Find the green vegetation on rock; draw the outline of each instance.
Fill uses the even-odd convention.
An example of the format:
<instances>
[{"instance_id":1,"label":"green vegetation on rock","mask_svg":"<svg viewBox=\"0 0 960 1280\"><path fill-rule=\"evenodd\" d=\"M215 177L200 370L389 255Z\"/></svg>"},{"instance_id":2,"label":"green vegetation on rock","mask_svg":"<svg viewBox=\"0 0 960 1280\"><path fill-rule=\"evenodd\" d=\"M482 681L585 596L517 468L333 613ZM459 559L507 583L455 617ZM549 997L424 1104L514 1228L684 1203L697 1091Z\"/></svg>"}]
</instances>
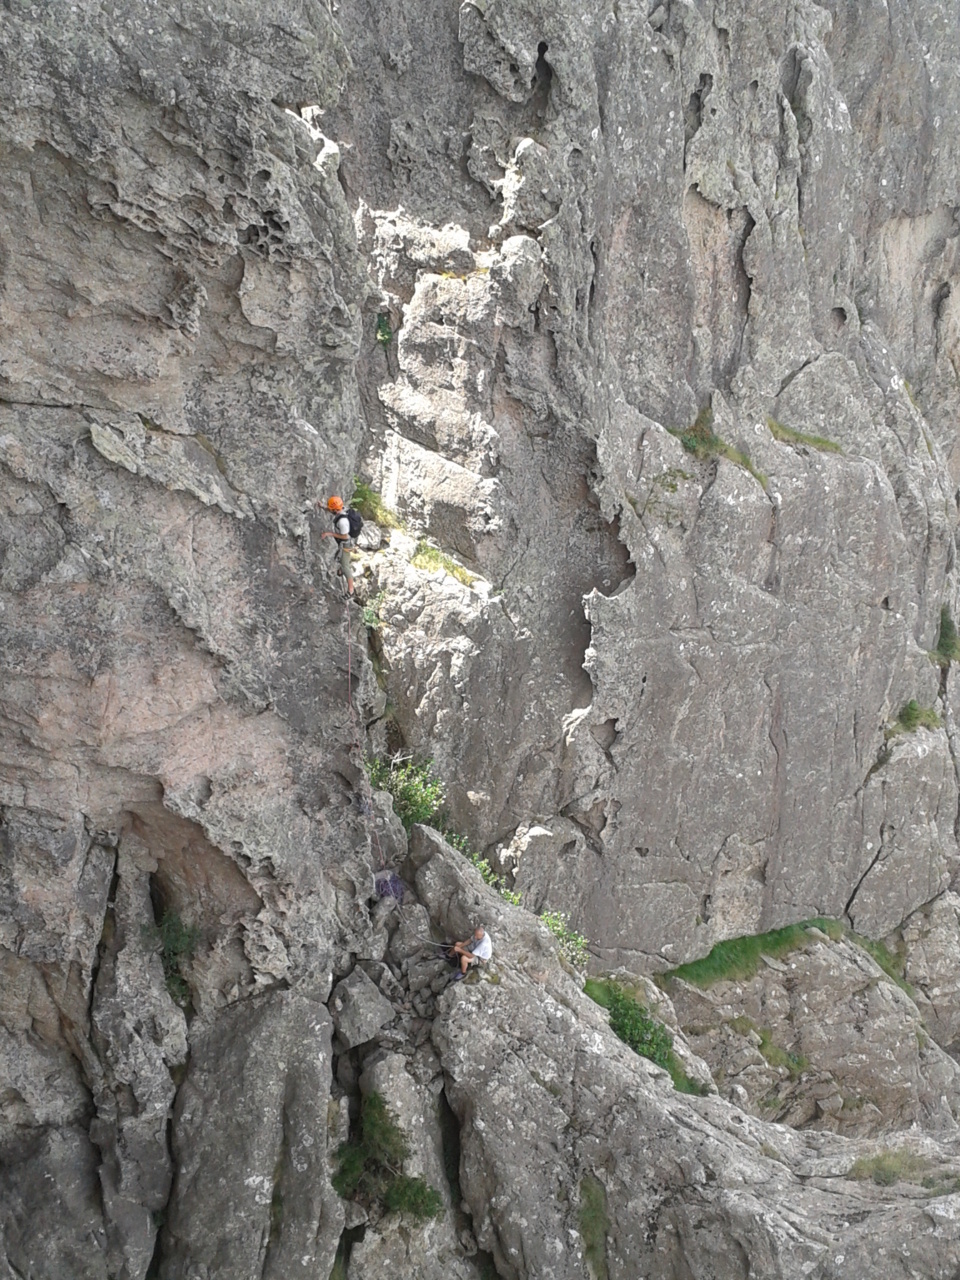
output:
<instances>
[{"instance_id":1,"label":"green vegetation on rock","mask_svg":"<svg viewBox=\"0 0 960 1280\"><path fill-rule=\"evenodd\" d=\"M891 1186L900 1181L918 1182L922 1173L929 1168L929 1161L908 1151L891 1149L883 1151L872 1157L862 1157L857 1159L846 1175L848 1179L861 1180L869 1179L881 1186Z\"/></svg>"},{"instance_id":2,"label":"green vegetation on rock","mask_svg":"<svg viewBox=\"0 0 960 1280\"><path fill-rule=\"evenodd\" d=\"M937 646L931 656L941 667L949 667L951 662L960 659L960 638L948 607L944 605L941 610L941 620Z\"/></svg>"},{"instance_id":3,"label":"green vegetation on rock","mask_svg":"<svg viewBox=\"0 0 960 1280\"><path fill-rule=\"evenodd\" d=\"M584 969L589 961L588 941L585 937L569 927L569 913L557 911L544 911L540 918L557 940L562 954L571 965L578 969Z\"/></svg>"},{"instance_id":4,"label":"green vegetation on rock","mask_svg":"<svg viewBox=\"0 0 960 1280\"><path fill-rule=\"evenodd\" d=\"M671 434L675 435L686 450L700 460L704 460L714 457L722 457L735 463L750 473L765 490L767 486L767 477L755 467L747 454L724 441L713 431L713 410L706 406L698 413L694 423L684 430L671 428Z\"/></svg>"},{"instance_id":5,"label":"green vegetation on rock","mask_svg":"<svg viewBox=\"0 0 960 1280\"><path fill-rule=\"evenodd\" d=\"M592 1174L585 1174L581 1180L580 1194L579 1226L589 1272L593 1280L608 1280L608 1271L606 1259L606 1239L610 1224L607 1206L606 1191L601 1181Z\"/></svg>"},{"instance_id":6,"label":"green vegetation on rock","mask_svg":"<svg viewBox=\"0 0 960 1280\"><path fill-rule=\"evenodd\" d=\"M404 1212L421 1221L438 1216L444 1210L441 1195L421 1178L412 1178L402 1174L402 1165L410 1153L409 1141L391 1114L383 1097L375 1091L362 1099L359 1137L341 1145L335 1153L340 1166L331 1183L343 1199L354 1199L367 1206L377 1203L390 1212Z\"/></svg>"},{"instance_id":7,"label":"green vegetation on rock","mask_svg":"<svg viewBox=\"0 0 960 1280\"><path fill-rule=\"evenodd\" d=\"M835 442L823 437L803 433L787 427L776 419L771 417L767 421L767 425L773 437L783 443L808 447L823 452L842 453L841 447Z\"/></svg>"},{"instance_id":8,"label":"green vegetation on rock","mask_svg":"<svg viewBox=\"0 0 960 1280\"><path fill-rule=\"evenodd\" d=\"M353 493L350 500L350 506L359 512L363 519L376 524L381 528L402 528L402 523L396 513L384 503L380 493L355 476Z\"/></svg>"},{"instance_id":9,"label":"green vegetation on rock","mask_svg":"<svg viewBox=\"0 0 960 1280\"><path fill-rule=\"evenodd\" d=\"M585 994L610 1012L610 1025L615 1034L636 1053L649 1059L669 1073L675 1087L679 1092L702 1095L708 1092L706 1088L686 1075L674 1051L672 1034L664 1024L650 1015L642 1004L619 984L610 979L588 979L584 985Z\"/></svg>"},{"instance_id":10,"label":"green vegetation on rock","mask_svg":"<svg viewBox=\"0 0 960 1280\"><path fill-rule=\"evenodd\" d=\"M820 917L758 935L748 935L717 943L705 957L668 971L661 977L665 981L676 978L701 987L708 987L721 980L740 981L750 978L757 972L763 955L779 957L805 944L809 939L807 929L815 927L835 941L844 936L844 926L838 921Z\"/></svg>"},{"instance_id":11,"label":"green vegetation on rock","mask_svg":"<svg viewBox=\"0 0 960 1280\"><path fill-rule=\"evenodd\" d=\"M913 733L919 728L938 729L942 727L942 722L937 712L931 707L920 706L917 701L912 699L902 706L895 722L886 730L885 736L887 740L901 733Z\"/></svg>"},{"instance_id":12,"label":"green vegetation on rock","mask_svg":"<svg viewBox=\"0 0 960 1280\"><path fill-rule=\"evenodd\" d=\"M375 789L388 792L392 797L394 809L407 831L416 823L428 824L438 815L444 799L443 783L432 773L432 760L417 762L411 757L399 753L388 759L368 758L365 763L371 785Z\"/></svg>"},{"instance_id":13,"label":"green vegetation on rock","mask_svg":"<svg viewBox=\"0 0 960 1280\"><path fill-rule=\"evenodd\" d=\"M416 550L411 562L414 567L433 572L442 570L466 586L470 586L477 578L446 554L425 539L420 539L417 545Z\"/></svg>"},{"instance_id":14,"label":"green vegetation on rock","mask_svg":"<svg viewBox=\"0 0 960 1280\"><path fill-rule=\"evenodd\" d=\"M157 926L144 926L144 940L150 945L159 946L161 963L167 990L176 1003L182 1007L190 1000L190 989L183 970L193 958L199 938L199 931L195 926L189 925L173 910L165 909Z\"/></svg>"}]
</instances>

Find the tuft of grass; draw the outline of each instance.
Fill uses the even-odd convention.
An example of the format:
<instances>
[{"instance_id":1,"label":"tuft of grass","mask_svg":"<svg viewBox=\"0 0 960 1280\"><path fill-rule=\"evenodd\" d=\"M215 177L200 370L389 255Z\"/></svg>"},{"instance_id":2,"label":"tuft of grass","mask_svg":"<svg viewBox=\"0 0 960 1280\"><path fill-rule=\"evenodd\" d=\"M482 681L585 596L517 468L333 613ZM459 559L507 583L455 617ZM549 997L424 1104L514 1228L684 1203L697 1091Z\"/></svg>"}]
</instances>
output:
<instances>
[{"instance_id":1,"label":"tuft of grass","mask_svg":"<svg viewBox=\"0 0 960 1280\"><path fill-rule=\"evenodd\" d=\"M942 727L941 718L933 708L920 706L915 699L911 699L901 708L896 720L885 730L885 739L889 741L893 737L902 733L913 733L920 727L932 729L938 729Z\"/></svg>"},{"instance_id":2,"label":"tuft of grass","mask_svg":"<svg viewBox=\"0 0 960 1280\"><path fill-rule=\"evenodd\" d=\"M930 656L942 667L947 668L953 660L960 660L960 638L950 612L949 607L945 605L941 610L941 618L940 629L936 649Z\"/></svg>"},{"instance_id":3,"label":"tuft of grass","mask_svg":"<svg viewBox=\"0 0 960 1280\"><path fill-rule=\"evenodd\" d=\"M823 437L802 433L786 426L774 418L769 417L766 422L772 436L778 441L792 445L805 446L823 452L842 454L842 448L835 442Z\"/></svg>"},{"instance_id":4,"label":"tuft of grass","mask_svg":"<svg viewBox=\"0 0 960 1280\"><path fill-rule=\"evenodd\" d=\"M399 753L389 758L367 758L364 762L372 788L390 793L394 809L407 831L416 823L429 824L439 814L444 798L443 783L432 773L432 760L417 762L411 757Z\"/></svg>"},{"instance_id":5,"label":"tuft of grass","mask_svg":"<svg viewBox=\"0 0 960 1280\"><path fill-rule=\"evenodd\" d=\"M414 567L429 571L443 570L464 585L469 586L476 581L476 576L471 574L461 565L424 539L419 539L415 553L411 561Z\"/></svg>"},{"instance_id":6,"label":"tuft of grass","mask_svg":"<svg viewBox=\"0 0 960 1280\"><path fill-rule=\"evenodd\" d=\"M402 1173L402 1165L410 1153L409 1141L389 1110L383 1097L375 1092L362 1099L359 1137L340 1145L336 1154L340 1166L332 1179L333 1188L341 1198L357 1200L367 1205L378 1203L388 1211L405 1212L421 1221L438 1216L444 1210L440 1194L421 1178L410 1178Z\"/></svg>"},{"instance_id":7,"label":"tuft of grass","mask_svg":"<svg viewBox=\"0 0 960 1280\"><path fill-rule=\"evenodd\" d=\"M666 1026L648 1013L644 1006L617 983L609 979L587 979L584 986L585 993L610 1013L610 1025L615 1034L636 1053L647 1058L669 1072L675 1088L679 1092L702 1096L708 1092L707 1088L686 1075L679 1060L673 1050L672 1034Z\"/></svg>"},{"instance_id":8,"label":"tuft of grass","mask_svg":"<svg viewBox=\"0 0 960 1280\"><path fill-rule=\"evenodd\" d=\"M767 487L767 477L752 462L747 454L724 441L713 431L713 412L711 408L705 407L699 411L693 424L684 430L671 429L671 433L678 438L685 449L699 459L704 460L714 457L723 457L746 470L754 477L765 491Z\"/></svg>"},{"instance_id":9,"label":"tuft of grass","mask_svg":"<svg viewBox=\"0 0 960 1280\"><path fill-rule=\"evenodd\" d=\"M882 942L875 941L857 933L851 933L852 940L869 954L886 975L912 998L916 1000L916 991L905 979L905 954L894 955Z\"/></svg>"},{"instance_id":10,"label":"tuft of grass","mask_svg":"<svg viewBox=\"0 0 960 1280\"><path fill-rule=\"evenodd\" d=\"M402 523L396 513L384 503L380 493L358 477L354 477L354 490L349 505L359 512L364 519L384 528L402 529Z\"/></svg>"},{"instance_id":11,"label":"tuft of grass","mask_svg":"<svg viewBox=\"0 0 960 1280\"><path fill-rule=\"evenodd\" d=\"M606 1240L610 1225L605 1188L600 1180L592 1174L585 1174L581 1180L580 1193L579 1226L589 1273L594 1280L608 1280L608 1271L606 1257Z\"/></svg>"},{"instance_id":12,"label":"tuft of grass","mask_svg":"<svg viewBox=\"0 0 960 1280\"><path fill-rule=\"evenodd\" d=\"M584 936L571 929L569 925L569 914L564 912L554 912L546 911L540 914L540 918L557 940L562 954L573 967L581 970L585 968L589 960L588 942Z\"/></svg>"},{"instance_id":13,"label":"tuft of grass","mask_svg":"<svg viewBox=\"0 0 960 1280\"><path fill-rule=\"evenodd\" d=\"M497 891L503 899L515 906L522 905L522 894L508 888L505 880L493 870L488 860L470 849L467 837L444 826L440 829L445 841L468 859L480 874L486 884Z\"/></svg>"},{"instance_id":14,"label":"tuft of grass","mask_svg":"<svg viewBox=\"0 0 960 1280\"><path fill-rule=\"evenodd\" d=\"M761 1054L770 1065L776 1068L785 1068L793 1079L797 1077L808 1067L808 1060L804 1057L784 1049L773 1041L772 1032L767 1028L757 1027L749 1017L741 1015L725 1021L738 1034L745 1037L752 1031L759 1037L760 1043L758 1047Z\"/></svg>"},{"instance_id":15,"label":"tuft of grass","mask_svg":"<svg viewBox=\"0 0 960 1280\"><path fill-rule=\"evenodd\" d=\"M889 1149L881 1152L874 1156L858 1158L847 1173L846 1178L854 1180L864 1180L869 1179L881 1186L891 1186L900 1181L918 1182L922 1173L929 1168L929 1161L906 1150Z\"/></svg>"},{"instance_id":16,"label":"tuft of grass","mask_svg":"<svg viewBox=\"0 0 960 1280\"><path fill-rule=\"evenodd\" d=\"M705 988L721 980L739 981L750 978L758 971L762 955L777 957L803 946L808 939L807 929L814 926L836 941L844 935L844 926L838 921L820 917L758 935L750 935L732 939L716 944L707 956L671 970L662 975L664 981L677 978Z\"/></svg>"},{"instance_id":17,"label":"tuft of grass","mask_svg":"<svg viewBox=\"0 0 960 1280\"><path fill-rule=\"evenodd\" d=\"M393 331L390 323L389 316L385 313L379 313L376 322L376 340L385 347L389 345L393 338Z\"/></svg>"}]
</instances>

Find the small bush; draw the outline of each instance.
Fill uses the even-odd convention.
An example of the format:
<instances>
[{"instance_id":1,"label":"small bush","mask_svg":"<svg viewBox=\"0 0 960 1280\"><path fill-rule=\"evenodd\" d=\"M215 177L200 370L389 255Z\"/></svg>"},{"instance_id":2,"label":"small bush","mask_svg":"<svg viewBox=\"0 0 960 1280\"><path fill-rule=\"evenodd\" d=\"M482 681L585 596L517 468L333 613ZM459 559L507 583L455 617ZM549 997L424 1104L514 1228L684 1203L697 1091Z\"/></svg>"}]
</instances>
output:
<instances>
[{"instance_id":1,"label":"small bush","mask_svg":"<svg viewBox=\"0 0 960 1280\"><path fill-rule=\"evenodd\" d=\"M569 913L545 911L539 917L558 941L561 952L571 965L578 969L585 969L590 957L587 939L569 927Z\"/></svg>"},{"instance_id":2,"label":"small bush","mask_svg":"<svg viewBox=\"0 0 960 1280\"><path fill-rule=\"evenodd\" d=\"M386 791L391 795L394 809L407 831L416 823L429 824L440 811L444 798L443 784L432 772L432 760L417 763L411 757L398 754L388 759L367 759L365 763L371 785L374 789Z\"/></svg>"},{"instance_id":3,"label":"small bush","mask_svg":"<svg viewBox=\"0 0 960 1280\"><path fill-rule=\"evenodd\" d=\"M443 570L465 586L469 586L476 581L476 576L469 573L466 569L423 538L418 542L416 550L411 562L414 567L433 572Z\"/></svg>"},{"instance_id":4,"label":"small bush","mask_svg":"<svg viewBox=\"0 0 960 1280\"><path fill-rule=\"evenodd\" d=\"M580 1192L579 1227L589 1271L594 1280L608 1280L608 1271L606 1259L606 1239L610 1224L607 1208L606 1190L598 1178L586 1173L581 1181Z\"/></svg>"},{"instance_id":5,"label":"small bush","mask_svg":"<svg viewBox=\"0 0 960 1280\"><path fill-rule=\"evenodd\" d=\"M383 1097L376 1092L362 1099L359 1138L343 1144L337 1149L338 1169L331 1182L338 1195L346 1199L356 1199L368 1205L379 1203L386 1211L407 1213L421 1221L442 1213L443 1204L439 1193L421 1178L412 1178L402 1174L402 1166L410 1151L408 1139L391 1114Z\"/></svg>"},{"instance_id":6,"label":"small bush","mask_svg":"<svg viewBox=\"0 0 960 1280\"><path fill-rule=\"evenodd\" d=\"M895 721L887 730L885 735L887 740L901 733L912 733L921 727L932 729L938 729L942 727L941 719L933 708L920 706L913 698L902 707Z\"/></svg>"},{"instance_id":7,"label":"small bush","mask_svg":"<svg viewBox=\"0 0 960 1280\"><path fill-rule=\"evenodd\" d=\"M842 453L841 447L835 442L820 436L805 434L787 427L774 418L767 418L767 425L773 437L781 442L794 445L806 446L822 452Z\"/></svg>"},{"instance_id":8,"label":"small bush","mask_svg":"<svg viewBox=\"0 0 960 1280\"><path fill-rule=\"evenodd\" d=\"M758 1032L761 1042L759 1049L761 1054L770 1065L776 1068L785 1068L793 1079L799 1077L808 1065L808 1061L804 1056L790 1052L773 1042L772 1033L767 1028L759 1028Z\"/></svg>"},{"instance_id":9,"label":"small bush","mask_svg":"<svg viewBox=\"0 0 960 1280\"><path fill-rule=\"evenodd\" d=\"M176 912L166 909L158 925L144 927L144 940L150 945L159 945L160 957L167 990L176 1003L183 1007L190 1000L190 989L182 970L193 958L199 938L199 930L194 926L186 924Z\"/></svg>"},{"instance_id":10,"label":"small bush","mask_svg":"<svg viewBox=\"0 0 960 1280\"><path fill-rule=\"evenodd\" d=\"M383 590L363 605L362 614L364 626L369 630L378 631L383 624L379 611L386 594Z\"/></svg>"},{"instance_id":11,"label":"small bush","mask_svg":"<svg viewBox=\"0 0 960 1280\"><path fill-rule=\"evenodd\" d=\"M388 1185L383 1197L384 1207L391 1212L407 1213L421 1222L436 1217L443 1213L443 1202L439 1192L420 1177L410 1177L402 1175L393 1179Z\"/></svg>"},{"instance_id":12,"label":"small bush","mask_svg":"<svg viewBox=\"0 0 960 1280\"><path fill-rule=\"evenodd\" d=\"M380 493L355 476L353 493L349 505L359 512L364 519L384 528L402 529L402 523L396 513L383 502Z\"/></svg>"},{"instance_id":13,"label":"small bush","mask_svg":"<svg viewBox=\"0 0 960 1280\"><path fill-rule=\"evenodd\" d=\"M673 1049L672 1035L664 1025L650 1015L642 1005L612 980L587 979L584 988L586 994L610 1013L610 1025L615 1034L634 1051L667 1070L678 1092L703 1096L709 1091L705 1086L687 1076Z\"/></svg>"},{"instance_id":14,"label":"small bush","mask_svg":"<svg viewBox=\"0 0 960 1280\"><path fill-rule=\"evenodd\" d=\"M936 651L932 656L942 667L948 667L953 660L960 660L960 638L948 607L944 605L941 611L941 622Z\"/></svg>"},{"instance_id":15,"label":"small bush","mask_svg":"<svg viewBox=\"0 0 960 1280\"><path fill-rule=\"evenodd\" d=\"M442 827L441 832L446 842L467 858L480 874L486 884L497 891L502 898L514 906L522 905L522 895L508 887L505 880L493 870L488 860L469 848L468 838L446 827Z\"/></svg>"},{"instance_id":16,"label":"small bush","mask_svg":"<svg viewBox=\"0 0 960 1280\"><path fill-rule=\"evenodd\" d=\"M845 1177L855 1180L863 1180L870 1179L879 1186L891 1186L900 1181L920 1181L919 1177L929 1166L929 1161L906 1150L887 1150L871 1157L862 1157L856 1160Z\"/></svg>"},{"instance_id":17,"label":"small bush","mask_svg":"<svg viewBox=\"0 0 960 1280\"><path fill-rule=\"evenodd\" d=\"M390 323L389 316L385 313L379 313L377 317L376 326L376 340L385 347L390 343L393 337L393 331Z\"/></svg>"}]
</instances>

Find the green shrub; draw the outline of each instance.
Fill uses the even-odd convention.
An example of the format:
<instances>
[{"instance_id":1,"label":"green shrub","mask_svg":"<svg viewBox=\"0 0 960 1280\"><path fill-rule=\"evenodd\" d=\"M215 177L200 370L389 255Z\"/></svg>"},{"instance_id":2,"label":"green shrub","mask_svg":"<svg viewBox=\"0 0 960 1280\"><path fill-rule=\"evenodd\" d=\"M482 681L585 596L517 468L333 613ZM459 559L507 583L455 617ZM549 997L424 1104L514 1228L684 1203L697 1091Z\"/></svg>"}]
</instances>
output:
<instances>
[{"instance_id":1,"label":"green shrub","mask_svg":"<svg viewBox=\"0 0 960 1280\"><path fill-rule=\"evenodd\" d=\"M466 569L426 540L422 539L418 542L416 550L411 562L414 567L433 572L440 570L444 571L464 585L469 586L476 581L476 576L471 574Z\"/></svg>"},{"instance_id":2,"label":"green shrub","mask_svg":"<svg viewBox=\"0 0 960 1280\"><path fill-rule=\"evenodd\" d=\"M393 331L390 323L389 316L385 313L379 313L376 322L376 340L385 347L390 343L393 337Z\"/></svg>"},{"instance_id":3,"label":"green shrub","mask_svg":"<svg viewBox=\"0 0 960 1280\"><path fill-rule=\"evenodd\" d=\"M713 429L713 410L705 406L698 413L694 423L684 430L671 429L671 433L678 438L685 449L700 460L704 460L714 457L723 457L733 462L749 472L763 488L767 489L767 477L756 468L746 453L730 445L717 435Z\"/></svg>"},{"instance_id":4,"label":"green shrub","mask_svg":"<svg viewBox=\"0 0 960 1280\"><path fill-rule=\"evenodd\" d=\"M678 1092L703 1096L709 1091L705 1086L687 1076L673 1049L672 1035L664 1025L648 1013L644 1007L618 984L609 979L587 979L584 988L586 994L610 1013L610 1025L615 1034L634 1051L667 1070Z\"/></svg>"},{"instance_id":5,"label":"green shrub","mask_svg":"<svg viewBox=\"0 0 960 1280\"><path fill-rule=\"evenodd\" d=\"M368 758L365 762L371 785L374 789L386 791L391 795L394 809L407 831L416 823L429 824L438 815L444 800L443 784L432 772L432 759L418 763L411 757L398 754L388 759Z\"/></svg>"},{"instance_id":6,"label":"green shrub","mask_svg":"<svg viewBox=\"0 0 960 1280\"><path fill-rule=\"evenodd\" d=\"M787 427L772 417L767 419L767 426L774 438L781 442L795 445L806 446L822 452L842 453L841 447L835 442L820 436L805 434Z\"/></svg>"},{"instance_id":7,"label":"green shrub","mask_svg":"<svg viewBox=\"0 0 960 1280\"><path fill-rule=\"evenodd\" d=\"M960 638L948 607L944 605L941 611L941 620L936 652L932 655L941 666L948 667L953 660L960 660Z\"/></svg>"},{"instance_id":8,"label":"green shrub","mask_svg":"<svg viewBox=\"0 0 960 1280\"><path fill-rule=\"evenodd\" d=\"M354 489L349 505L359 512L364 519L376 524L382 528L402 528L402 524L395 512L384 503L379 492L358 478L354 476Z\"/></svg>"},{"instance_id":9,"label":"green shrub","mask_svg":"<svg viewBox=\"0 0 960 1280\"><path fill-rule=\"evenodd\" d=\"M421 1221L437 1217L443 1213L443 1202L439 1192L420 1177L410 1177L402 1175L394 1178L388 1185L383 1198L384 1207L391 1212L406 1213Z\"/></svg>"},{"instance_id":10,"label":"green shrub","mask_svg":"<svg viewBox=\"0 0 960 1280\"><path fill-rule=\"evenodd\" d=\"M333 1188L343 1199L356 1199L367 1205L379 1203L386 1211L407 1213L421 1221L442 1213L443 1204L439 1193L421 1178L412 1178L402 1173L402 1165L411 1152L408 1139L391 1114L383 1097L375 1092L362 1099L359 1138L342 1144L337 1150L338 1170L332 1179Z\"/></svg>"},{"instance_id":11,"label":"green shrub","mask_svg":"<svg viewBox=\"0 0 960 1280\"><path fill-rule=\"evenodd\" d=\"M522 905L522 895L508 887L505 880L493 870L488 860L470 849L467 837L446 827L442 827L441 832L446 842L466 857L480 874L486 884L497 891L502 898L514 906Z\"/></svg>"},{"instance_id":12,"label":"green shrub","mask_svg":"<svg viewBox=\"0 0 960 1280\"><path fill-rule=\"evenodd\" d=\"M146 944L159 947L161 963L167 990L176 1003L182 1007L190 1000L190 989L182 970L193 958L199 937L199 930L194 926L186 924L176 912L166 908L158 925L144 927L143 933Z\"/></svg>"},{"instance_id":13,"label":"green shrub","mask_svg":"<svg viewBox=\"0 0 960 1280\"><path fill-rule=\"evenodd\" d=\"M382 621L379 611L386 594L384 590L363 604L362 614L364 626L369 630L377 631L381 627Z\"/></svg>"},{"instance_id":14,"label":"green shrub","mask_svg":"<svg viewBox=\"0 0 960 1280\"><path fill-rule=\"evenodd\" d=\"M933 708L920 706L915 699L910 699L901 709L896 720L886 731L885 736L888 740L900 733L912 733L921 727L932 729L938 729L942 727L941 719Z\"/></svg>"},{"instance_id":15,"label":"green shrub","mask_svg":"<svg viewBox=\"0 0 960 1280\"><path fill-rule=\"evenodd\" d=\"M874 1156L858 1158L845 1176L850 1179L859 1180L870 1179L879 1186L891 1186L900 1181L919 1181L919 1175L929 1167L929 1161L908 1151L902 1150L886 1150Z\"/></svg>"},{"instance_id":16,"label":"green shrub","mask_svg":"<svg viewBox=\"0 0 960 1280\"><path fill-rule=\"evenodd\" d=\"M580 1185L579 1227L589 1271L593 1280L608 1280L608 1271L606 1259L606 1239L610 1224L607 1208L607 1200L605 1188L598 1178L590 1174L585 1174Z\"/></svg>"},{"instance_id":17,"label":"green shrub","mask_svg":"<svg viewBox=\"0 0 960 1280\"><path fill-rule=\"evenodd\" d=\"M588 941L585 937L570 928L568 913L546 911L540 914L540 918L557 940L561 952L571 965L578 969L584 969L589 961Z\"/></svg>"}]
</instances>

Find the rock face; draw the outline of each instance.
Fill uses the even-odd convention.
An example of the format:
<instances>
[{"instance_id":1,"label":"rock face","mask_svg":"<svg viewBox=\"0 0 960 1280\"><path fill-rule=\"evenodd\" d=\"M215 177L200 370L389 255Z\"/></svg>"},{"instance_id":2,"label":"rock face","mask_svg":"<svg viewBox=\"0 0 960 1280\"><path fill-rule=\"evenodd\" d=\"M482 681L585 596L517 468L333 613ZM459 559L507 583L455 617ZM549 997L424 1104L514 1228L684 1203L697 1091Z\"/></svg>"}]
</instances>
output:
<instances>
[{"instance_id":1,"label":"rock face","mask_svg":"<svg viewBox=\"0 0 960 1280\"><path fill-rule=\"evenodd\" d=\"M568 0L341 0L5 3L0 4L0 1124L0 1273L46 1280L198 1280L423 1274L440 1278L954 1276L957 1270L960 869L955 669L960 223L958 12L937 0L725 4L635 0L582 9ZM427 827L408 840L385 795L371 795L361 754L399 749L433 760L446 789L446 821L493 861L533 911L564 910L590 940L595 968L624 966L710 1096L689 1099L617 1041L530 911L508 905ZM412 1148L406 1170L439 1190L444 1212L427 1223L335 1195L329 1182L367 1094L385 1095ZM857 942L816 939L747 983L659 991L650 977L729 938L821 915L893 948L912 994L886 979ZM344 599L315 504L359 472L405 527L366 527L357 604ZM433 944L480 919L495 937L494 968L455 987ZM883 1137L906 1176L890 1186L845 1178ZM405 865L407 901L377 896L376 872Z\"/></svg>"}]
</instances>

